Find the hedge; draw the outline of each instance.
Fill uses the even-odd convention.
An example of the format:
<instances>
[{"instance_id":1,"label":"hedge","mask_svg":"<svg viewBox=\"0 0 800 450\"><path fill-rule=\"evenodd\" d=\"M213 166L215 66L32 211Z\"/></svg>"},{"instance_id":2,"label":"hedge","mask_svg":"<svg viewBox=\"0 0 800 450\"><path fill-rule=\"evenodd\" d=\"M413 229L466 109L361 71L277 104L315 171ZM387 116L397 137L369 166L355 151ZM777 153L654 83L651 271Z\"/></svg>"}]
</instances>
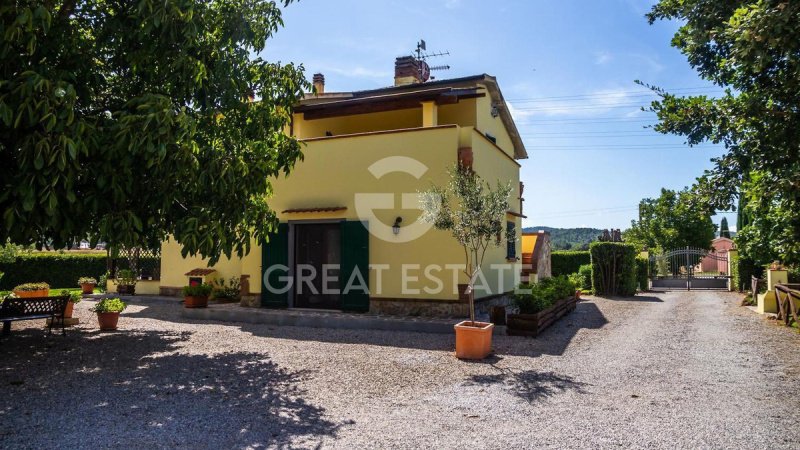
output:
<instances>
[{"instance_id":1,"label":"hedge","mask_svg":"<svg viewBox=\"0 0 800 450\"><path fill-rule=\"evenodd\" d=\"M4 272L4 276L0 280L0 290L10 290L17 285L29 282L45 282L55 288L64 288L77 287L78 278L85 276L97 279L107 271L107 259L105 254L34 253L18 255L14 262L6 263L0 263L0 272Z\"/></svg>"},{"instance_id":2,"label":"hedge","mask_svg":"<svg viewBox=\"0 0 800 450\"><path fill-rule=\"evenodd\" d=\"M570 274L579 272L580 266L592 263L591 262L590 251L553 251L551 254L551 268L552 276L568 275Z\"/></svg>"},{"instance_id":3,"label":"hedge","mask_svg":"<svg viewBox=\"0 0 800 450\"><path fill-rule=\"evenodd\" d=\"M595 242L590 245L592 268L592 284L595 295L610 295L633 296L636 292L637 284L636 269L637 265L636 260L637 250L635 245L617 242Z\"/></svg>"},{"instance_id":4,"label":"hedge","mask_svg":"<svg viewBox=\"0 0 800 450\"><path fill-rule=\"evenodd\" d=\"M583 286L581 286L581 289L587 291L591 291L592 287L592 268L591 264L580 265L578 272L583 276L584 282Z\"/></svg>"},{"instance_id":5,"label":"hedge","mask_svg":"<svg viewBox=\"0 0 800 450\"><path fill-rule=\"evenodd\" d=\"M642 257L636 257L636 276L638 284L639 291L647 291L649 288L649 275L648 271L649 267L649 259Z\"/></svg>"}]
</instances>

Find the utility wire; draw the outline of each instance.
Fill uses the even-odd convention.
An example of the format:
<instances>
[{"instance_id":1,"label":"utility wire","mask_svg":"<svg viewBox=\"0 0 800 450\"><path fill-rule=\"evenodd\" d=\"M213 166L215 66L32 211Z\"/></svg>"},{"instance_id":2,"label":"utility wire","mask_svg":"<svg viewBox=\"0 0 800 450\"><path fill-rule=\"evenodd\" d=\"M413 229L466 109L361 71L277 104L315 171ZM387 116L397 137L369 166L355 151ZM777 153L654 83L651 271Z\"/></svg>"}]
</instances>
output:
<instances>
[{"instance_id":1,"label":"utility wire","mask_svg":"<svg viewBox=\"0 0 800 450\"><path fill-rule=\"evenodd\" d=\"M616 97L622 95L632 95L643 96L648 95L655 96L659 95L653 91L644 89L634 89L630 90L615 90L611 92L599 92L591 94L578 94L554 96L530 97L523 97L512 99L507 99L508 102L519 102L545 100L562 99L578 99L604 97ZM701 91L707 91L715 88L713 87L700 87L670 88L664 88L665 92L673 93Z\"/></svg>"}]
</instances>

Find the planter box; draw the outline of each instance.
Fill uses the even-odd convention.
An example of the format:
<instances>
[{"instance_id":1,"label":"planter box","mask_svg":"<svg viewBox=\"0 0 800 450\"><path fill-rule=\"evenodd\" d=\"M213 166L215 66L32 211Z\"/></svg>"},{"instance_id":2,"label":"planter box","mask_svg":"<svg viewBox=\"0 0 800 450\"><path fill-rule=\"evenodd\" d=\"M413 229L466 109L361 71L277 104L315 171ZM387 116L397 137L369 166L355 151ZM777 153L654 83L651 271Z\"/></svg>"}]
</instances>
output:
<instances>
[{"instance_id":1,"label":"planter box","mask_svg":"<svg viewBox=\"0 0 800 450\"><path fill-rule=\"evenodd\" d=\"M536 336L562 316L572 311L576 308L577 300L574 296L557 301L549 308L534 314L509 314L507 318L507 335L530 336Z\"/></svg>"},{"instance_id":2,"label":"planter box","mask_svg":"<svg viewBox=\"0 0 800 450\"><path fill-rule=\"evenodd\" d=\"M17 297L22 298L49 297L49 289L40 289L42 290L28 291L12 291Z\"/></svg>"}]
</instances>

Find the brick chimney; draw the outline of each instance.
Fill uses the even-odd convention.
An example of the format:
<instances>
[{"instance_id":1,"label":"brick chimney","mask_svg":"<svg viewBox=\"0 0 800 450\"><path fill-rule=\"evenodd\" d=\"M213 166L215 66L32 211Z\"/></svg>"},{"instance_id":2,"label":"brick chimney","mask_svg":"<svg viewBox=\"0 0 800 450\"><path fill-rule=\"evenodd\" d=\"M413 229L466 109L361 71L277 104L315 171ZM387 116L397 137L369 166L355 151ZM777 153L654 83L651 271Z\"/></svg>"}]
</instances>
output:
<instances>
[{"instance_id":1,"label":"brick chimney","mask_svg":"<svg viewBox=\"0 0 800 450\"><path fill-rule=\"evenodd\" d=\"M317 73L313 75L312 82L313 86L315 90L316 94L321 95L319 94L324 94L325 80L323 73Z\"/></svg>"},{"instance_id":2,"label":"brick chimney","mask_svg":"<svg viewBox=\"0 0 800 450\"><path fill-rule=\"evenodd\" d=\"M394 85L397 86L421 83L418 61L412 56L404 56L396 58L395 65Z\"/></svg>"}]
</instances>

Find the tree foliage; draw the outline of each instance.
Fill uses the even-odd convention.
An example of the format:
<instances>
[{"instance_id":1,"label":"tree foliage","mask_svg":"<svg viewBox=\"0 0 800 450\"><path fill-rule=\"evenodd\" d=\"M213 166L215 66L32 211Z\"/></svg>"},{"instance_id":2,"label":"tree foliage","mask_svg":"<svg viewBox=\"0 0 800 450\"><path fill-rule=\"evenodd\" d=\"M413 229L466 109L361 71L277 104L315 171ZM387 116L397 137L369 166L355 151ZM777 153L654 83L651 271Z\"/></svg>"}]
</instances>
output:
<instances>
[{"instance_id":1,"label":"tree foliage","mask_svg":"<svg viewBox=\"0 0 800 450\"><path fill-rule=\"evenodd\" d=\"M422 194L422 220L433 224L436 229L449 231L464 250L465 262L465 274L468 279L467 293L469 297L470 319L475 322L473 287L482 265L488 247L501 245L503 236L508 240L516 240L515 236L504 226L506 214L509 208L510 185L499 183L493 188L470 169L459 166L450 169L450 180L446 186L435 186L430 190Z\"/></svg>"},{"instance_id":2,"label":"tree foliage","mask_svg":"<svg viewBox=\"0 0 800 450\"><path fill-rule=\"evenodd\" d=\"M711 218L711 212L698 205L694 200L694 196L687 190L677 192L663 188L659 197L655 199L647 198L642 200L639 207L640 217L638 221L634 220L630 229L626 230L624 237L626 241L636 244L640 248L647 248L652 249L659 248L668 250L687 246L706 249L710 249L712 240L716 237L716 230Z\"/></svg>"},{"instance_id":3,"label":"tree foliage","mask_svg":"<svg viewBox=\"0 0 800 450\"><path fill-rule=\"evenodd\" d=\"M252 241L274 227L276 220L266 201L271 191L270 178L288 173L301 154L299 143L284 134L292 106L307 88L302 66L267 62L255 56L282 24L280 7L273 2L254 0L143 0L135 1L89 0L53 1L21 0L0 5L0 163L2 167L0 240L64 247L85 237L118 245L156 245L170 235L183 245L185 254L199 253L212 258L248 251Z\"/></svg>"},{"instance_id":4,"label":"tree foliage","mask_svg":"<svg viewBox=\"0 0 800 450\"><path fill-rule=\"evenodd\" d=\"M716 209L732 209L738 195L746 197L753 222L737 228L737 240L741 247L764 247L788 263L800 263L800 3L783 0L734 1L700 0L661 0L648 15L649 21L674 20L682 24L671 43L688 57L689 62L703 77L726 89L725 94L717 99L704 96L679 97L655 88L662 98L651 105L660 120L656 131L685 135L690 146L706 141L724 144L727 153L713 160L715 165L700 178L694 188L701 199Z\"/></svg>"}]
</instances>

